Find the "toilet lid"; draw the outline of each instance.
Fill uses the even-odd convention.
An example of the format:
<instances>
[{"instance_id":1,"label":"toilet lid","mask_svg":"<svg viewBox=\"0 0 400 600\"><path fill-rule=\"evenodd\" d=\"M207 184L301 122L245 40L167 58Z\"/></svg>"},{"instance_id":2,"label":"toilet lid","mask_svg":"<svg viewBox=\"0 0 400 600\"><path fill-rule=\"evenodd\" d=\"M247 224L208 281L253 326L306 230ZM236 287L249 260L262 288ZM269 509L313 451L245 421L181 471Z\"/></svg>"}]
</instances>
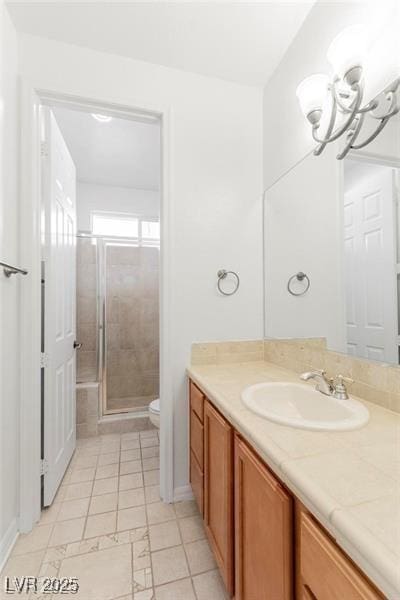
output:
<instances>
[{"instance_id":1,"label":"toilet lid","mask_svg":"<svg viewBox=\"0 0 400 600\"><path fill-rule=\"evenodd\" d=\"M149 408L150 411L156 413L160 413L160 401L159 399L155 399L150 403Z\"/></svg>"}]
</instances>

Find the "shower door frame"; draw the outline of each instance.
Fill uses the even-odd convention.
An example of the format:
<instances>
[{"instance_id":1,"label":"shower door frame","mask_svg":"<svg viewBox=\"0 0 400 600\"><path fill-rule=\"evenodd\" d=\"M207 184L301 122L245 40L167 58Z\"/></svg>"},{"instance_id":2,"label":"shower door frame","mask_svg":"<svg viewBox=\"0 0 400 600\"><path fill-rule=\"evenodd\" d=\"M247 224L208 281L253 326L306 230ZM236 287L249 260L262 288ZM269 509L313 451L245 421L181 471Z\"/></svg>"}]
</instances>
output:
<instances>
[{"instance_id":1,"label":"shower door frame","mask_svg":"<svg viewBox=\"0 0 400 600\"><path fill-rule=\"evenodd\" d=\"M65 90L62 85L44 89L39 77L31 79L23 78L21 84L21 135L25 142L21 148L20 225L20 260L29 271L29 275L21 286L20 321L21 361L20 410L19 531L27 533L40 518L41 506L40 474L41 388L40 383L41 361L41 251L40 221L41 217L41 139L40 114L42 105L71 107L93 113L106 112L124 118L135 118L139 113L155 116L159 119L161 130L161 182L160 225L161 231L160 274L160 395L162 399L160 418L160 492L164 502L172 502L174 498L174 401L172 371L172 325L171 321L172 267L171 262L173 231L173 218L171 205L172 179L172 150L173 112L170 105L157 106L150 102L143 102L143 95L137 99L114 92L99 99L77 95Z\"/></svg>"},{"instance_id":2,"label":"shower door frame","mask_svg":"<svg viewBox=\"0 0 400 600\"><path fill-rule=\"evenodd\" d=\"M144 416L148 416L146 408L142 407L138 409L131 408L107 409L107 331L106 327L107 323L107 245L112 244L141 248L142 244L134 238L127 238L115 236L106 236L90 234L91 239L97 239L96 249L97 259L97 329L98 333L97 346L97 362L98 378L100 386L99 405L99 414L101 419L117 415L134 415L138 417ZM147 247L157 246L149 244ZM158 335L158 340L160 344L160 335Z\"/></svg>"}]
</instances>

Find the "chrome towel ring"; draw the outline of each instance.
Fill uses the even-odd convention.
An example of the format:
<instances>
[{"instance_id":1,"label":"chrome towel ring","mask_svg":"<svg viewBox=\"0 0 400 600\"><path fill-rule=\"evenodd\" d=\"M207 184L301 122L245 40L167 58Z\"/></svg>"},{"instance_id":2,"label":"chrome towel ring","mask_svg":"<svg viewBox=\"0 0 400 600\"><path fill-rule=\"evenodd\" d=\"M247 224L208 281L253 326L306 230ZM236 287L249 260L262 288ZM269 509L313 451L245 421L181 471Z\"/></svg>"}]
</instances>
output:
<instances>
[{"instance_id":1,"label":"chrome towel ring","mask_svg":"<svg viewBox=\"0 0 400 600\"><path fill-rule=\"evenodd\" d=\"M301 296L303 295L309 290L310 286L310 280L308 276L308 275L303 272L299 272L288 279L287 288L290 294L294 296ZM305 280L306 284L306 285L305 289L299 292L296 292L292 290L292 284L293 280L298 280L296 281L301 282Z\"/></svg>"},{"instance_id":2,"label":"chrome towel ring","mask_svg":"<svg viewBox=\"0 0 400 600\"><path fill-rule=\"evenodd\" d=\"M240 284L240 279L237 273L233 271L228 271L224 269L220 269L217 273L218 280L217 282L217 286L220 293L226 296L230 296L236 293L239 288ZM236 282L235 286L233 290L229 292L223 290L221 284L223 280L227 278L229 274L233 275L236 280Z\"/></svg>"}]
</instances>

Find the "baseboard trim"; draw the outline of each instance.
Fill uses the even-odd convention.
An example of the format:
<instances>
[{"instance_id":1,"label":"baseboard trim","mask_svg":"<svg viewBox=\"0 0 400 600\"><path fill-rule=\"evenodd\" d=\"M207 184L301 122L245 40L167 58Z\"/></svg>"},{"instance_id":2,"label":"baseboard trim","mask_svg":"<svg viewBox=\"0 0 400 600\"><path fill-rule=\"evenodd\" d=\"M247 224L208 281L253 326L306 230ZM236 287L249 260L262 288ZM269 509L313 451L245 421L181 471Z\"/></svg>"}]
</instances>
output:
<instances>
[{"instance_id":1,"label":"baseboard trim","mask_svg":"<svg viewBox=\"0 0 400 600\"><path fill-rule=\"evenodd\" d=\"M19 534L18 529L18 523L16 518L10 524L7 530L4 535L0 541L0 572L2 571L6 563L15 544Z\"/></svg>"},{"instance_id":2,"label":"baseboard trim","mask_svg":"<svg viewBox=\"0 0 400 600\"><path fill-rule=\"evenodd\" d=\"M178 487L174 489L174 502L184 501L191 500L194 498L191 486L188 485L184 486Z\"/></svg>"}]
</instances>

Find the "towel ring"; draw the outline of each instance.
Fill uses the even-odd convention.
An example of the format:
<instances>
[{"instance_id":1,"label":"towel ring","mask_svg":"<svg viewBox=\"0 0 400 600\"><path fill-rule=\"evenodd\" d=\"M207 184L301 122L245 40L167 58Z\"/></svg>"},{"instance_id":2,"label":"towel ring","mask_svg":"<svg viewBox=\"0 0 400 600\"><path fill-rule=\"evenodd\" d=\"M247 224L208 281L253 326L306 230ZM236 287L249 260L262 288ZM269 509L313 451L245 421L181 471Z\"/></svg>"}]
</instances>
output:
<instances>
[{"instance_id":1,"label":"towel ring","mask_svg":"<svg viewBox=\"0 0 400 600\"><path fill-rule=\"evenodd\" d=\"M240 280L238 275L236 272L232 271L228 271L224 269L220 269L217 273L218 280L217 282L217 286L220 293L226 296L230 296L236 293L239 288L240 284ZM227 292L222 289L221 284L222 280L226 279L226 278L229 274L233 275L236 279L236 283L235 287L231 292Z\"/></svg>"},{"instance_id":2,"label":"towel ring","mask_svg":"<svg viewBox=\"0 0 400 600\"><path fill-rule=\"evenodd\" d=\"M303 272L299 272L288 279L287 288L290 294L294 296L301 296L305 294L309 290L310 286L310 280L308 276L308 275ZM304 290L300 292L296 292L291 289L291 285L293 281L295 279L300 282L304 281L305 279L306 283L306 286Z\"/></svg>"}]
</instances>

